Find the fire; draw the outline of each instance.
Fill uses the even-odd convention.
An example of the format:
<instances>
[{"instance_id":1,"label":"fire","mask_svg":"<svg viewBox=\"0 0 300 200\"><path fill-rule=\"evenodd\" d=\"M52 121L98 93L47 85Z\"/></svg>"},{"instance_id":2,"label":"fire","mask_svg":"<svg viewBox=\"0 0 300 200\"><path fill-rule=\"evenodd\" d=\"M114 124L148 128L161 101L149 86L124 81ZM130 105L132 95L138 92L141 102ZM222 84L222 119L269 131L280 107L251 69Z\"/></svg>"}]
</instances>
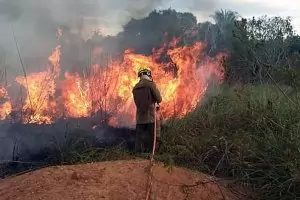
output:
<instances>
[{"instance_id":1,"label":"fire","mask_svg":"<svg viewBox=\"0 0 300 200\"><path fill-rule=\"evenodd\" d=\"M94 65L90 70L91 77L81 77L77 74L66 74L66 79L62 85L64 104L67 109L67 115L70 117L84 117L89 116L93 113L100 111L111 113L113 117L109 119L109 123L113 125L133 125L135 117L135 108L132 96L132 89L138 81L137 74L139 68L145 66L151 67L154 79L163 97L163 102L161 105L161 114L167 119L173 116L182 117L195 108L201 101L206 92L210 77L214 75L222 82L224 75L222 65L220 65L221 56L214 59L206 59L202 65L199 65L199 56L205 47L203 43L198 42L191 46L175 48L176 40L169 44L159 49L153 51L154 56L147 56L133 53L130 49L124 52L124 58L122 62L114 61L105 66ZM159 63L153 57L158 57L163 52L163 48L168 48L167 53L171 59L171 63ZM177 72L167 69L173 62L176 66Z\"/></svg>"},{"instance_id":2,"label":"fire","mask_svg":"<svg viewBox=\"0 0 300 200\"><path fill-rule=\"evenodd\" d=\"M4 120L11 112L12 110L12 106L10 101L8 97L8 94L6 89L2 87L0 87L0 120Z\"/></svg>"},{"instance_id":3,"label":"fire","mask_svg":"<svg viewBox=\"0 0 300 200\"><path fill-rule=\"evenodd\" d=\"M138 81L137 72L140 67L149 67L152 71L154 81L157 85L163 98L161 105L161 115L166 119L173 117L183 117L194 109L203 99L212 76L216 77L222 83L224 76L223 67L221 63L222 56L218 55L215 59L203 55L205 44L198 42L190 46L176 47L177 39L168 44L164 44L161 48L153 50L153 55L147 56L135 53L131 50L125 50L122 60L113 60L105 65L95 64L85 72L89 75L82 76L77 73L65 73L65 80L58 80L60 69L60 49L59 45L48 59L49 63L46 71L37 73L30 74L26 77L20 76L15 80L27 90L25 104L22 109L29 112L23 123L53 123L55 119L62 117L69 117L74 118L89 117L97 113L101 113L105 115L108 123L115 126L129 126L134 125L135 119L135 107L132 94L132 89ZM99 56L102 52L102 48L96 47L92 59L99 60ZM164 62L159 61L162 55L168 55L169 59ZM0 110L0 118L4 116L2 110Z\"/></svg>"},{"instance_id":4,"label":"fire","mask_svg":"<svg viewBox=\"0 0 300 200\"><path fill-rule=\"evenodd\" d=\"M53 114L53 110L56 108L56 104L54 100L53 101L56 88L56 80L59 74L60 47L58 46L52 54L48 59L50 63L48 65L46 71L42 72L29 74L29 75L24 77L22 76L16 78L16 81L24 87L26 87L27 95L23 109L25 111L26 117L23 119L25 123L35 123L40 124L44 123L49 124L51 123L54 116L49 114Z\"/></svg>"},{"instance_id":5,"label":"fire","mask_svg":"<svg viewBox=\"0 0 300 200\"><path fill-rule=\"evenodd\" d=\"M72 75L68 75L70 74L66 73L65 76L66 79L62 82L63 88L62 92L64 105L66 110L66 116L71 117L77 118L82 117L88 117L91 113L91 103L89 91L89 85L87 81L83 79L80 78L78 74Z\"/></svg>"}]
</instances>

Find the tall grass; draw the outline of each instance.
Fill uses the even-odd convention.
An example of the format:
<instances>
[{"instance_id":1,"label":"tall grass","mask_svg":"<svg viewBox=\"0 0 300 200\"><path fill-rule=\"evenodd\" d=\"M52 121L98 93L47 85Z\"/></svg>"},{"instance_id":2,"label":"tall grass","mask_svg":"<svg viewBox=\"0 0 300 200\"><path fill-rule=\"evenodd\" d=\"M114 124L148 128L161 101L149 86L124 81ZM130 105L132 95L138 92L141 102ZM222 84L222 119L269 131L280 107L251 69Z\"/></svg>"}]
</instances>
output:
<instances>
[{"instance_id":1,"label":"tall grass","mask_svg":"<svg viewBox=\"0 0 300 200\"><path fill-rule=\"evenodd\" d=\"M175 161L176 164L206 172L212 175L230 177L236 180L251 186L254 191L259 195L255 198L264 199L300 199L300 109L288 100L275 86L269 85L262 85L258 86L247 86L231 88L225 88L222 93L181 120L176 119L168 122L168 128L163 135L163 144L160 153L162 158L168 157ZM300 105L296 98L291 97L293 101ZM284 90L287 94L289 89L285 88Z\"/></svg>"}]
</instances>

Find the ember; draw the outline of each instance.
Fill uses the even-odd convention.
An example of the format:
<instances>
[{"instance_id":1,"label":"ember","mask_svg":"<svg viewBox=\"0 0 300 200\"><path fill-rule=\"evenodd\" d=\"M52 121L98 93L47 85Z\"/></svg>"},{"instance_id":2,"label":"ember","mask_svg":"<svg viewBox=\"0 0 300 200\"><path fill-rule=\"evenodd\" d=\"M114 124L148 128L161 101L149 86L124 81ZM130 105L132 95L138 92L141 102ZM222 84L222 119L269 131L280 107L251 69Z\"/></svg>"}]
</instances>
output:
<instances>
[{"instance_id":1,"label":"ember","mask_svg":"<svg viewBox=\"0 0 300 200\"><path fill-rule=\"evenodd\" d=\"M221 84L224 76L223 67L221 63L222 56L217 56L216 58L204 57L203 52L205 45L200 42L197 42L191 46L175 47L178 41L174 40L168 44L164 44L161 48L153 50L153 55L147 56L134 53L132 50L126 50L123 56L123 60L114 60L103 66L96 64L90 67L88 76L81 76L80 73L65 73L64 80L59 80L60 68L60 46L57 47L49 58L49 63L46 70L42 72L28 74L26 77L22 76L17 77L16 81L26 89L26 100L22 110L27 114L22 115L22 122L34 124L51 124L57 119L65 117L76 118L89 117L101 111L109 114L110 118L106 121L114 126L130 126L134 124L135 114L135 109L132 96L132 88L138 82L137 71L141 66L147 66L151 68L154 80L157 84L161 92L163 99L161 106L161 113L165 120L173 116L182 117L193 110L202 100L206 92L209 83L210 77L215 76ZM0 118L4 120L11 111L11 103L8 101L0 105ZM170 58L170 63L165 63L159 62L158 59L164 51ZM99 47L95 48L94 56L99 54ZM55 91L60 91L58 96ZM1 98L5 95L1 93Z\"/></svg>"}]
</instances>

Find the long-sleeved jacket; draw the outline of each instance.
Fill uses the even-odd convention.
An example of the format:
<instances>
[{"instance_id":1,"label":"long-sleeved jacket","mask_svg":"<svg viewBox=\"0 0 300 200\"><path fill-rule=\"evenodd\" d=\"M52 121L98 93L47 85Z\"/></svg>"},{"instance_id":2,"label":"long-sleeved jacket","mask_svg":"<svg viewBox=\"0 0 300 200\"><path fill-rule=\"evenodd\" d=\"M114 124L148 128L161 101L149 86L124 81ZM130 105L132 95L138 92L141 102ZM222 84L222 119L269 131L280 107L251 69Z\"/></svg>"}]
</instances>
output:
<instances>
[{"instance_id":1,"label":"long-sleeved jacket","mask_svg":"<svg viewBox=\"0 0 300 200\"><path fill-rule=\"evenodd\" d=\"M161 95L154 82L150 80L146 79L140 79L140 80L134 87L132 91L134 99L135 104L137 109L136 110L136 122L137 124L141 124L154 123L154 113L155 103L161 103L162 99Z\"/></svg>"}]
</instances>

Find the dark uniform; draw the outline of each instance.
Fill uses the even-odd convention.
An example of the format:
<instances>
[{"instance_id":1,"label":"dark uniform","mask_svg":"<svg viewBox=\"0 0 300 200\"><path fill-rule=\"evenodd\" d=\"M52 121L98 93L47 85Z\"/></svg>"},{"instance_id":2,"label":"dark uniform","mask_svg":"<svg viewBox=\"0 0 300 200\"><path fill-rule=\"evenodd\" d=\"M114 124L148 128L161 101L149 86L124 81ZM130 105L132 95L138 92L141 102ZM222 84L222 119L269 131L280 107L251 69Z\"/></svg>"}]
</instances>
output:
<instances>
[{"instance_id":1,"label":"dark uniform","mask_svg":"<svg viewBox=\"0 0 300 200\"><path fill-rule=\"evenodd\" d=\"M134 102L137 108L136 113L136 152L151 152L153 145L154 130L155 110L155 103L161 103L162 99L161 95L154 82L150 80L146 79L142 77L138 83L137 83L133 89Z\"/></svg>"}]
</instances>

